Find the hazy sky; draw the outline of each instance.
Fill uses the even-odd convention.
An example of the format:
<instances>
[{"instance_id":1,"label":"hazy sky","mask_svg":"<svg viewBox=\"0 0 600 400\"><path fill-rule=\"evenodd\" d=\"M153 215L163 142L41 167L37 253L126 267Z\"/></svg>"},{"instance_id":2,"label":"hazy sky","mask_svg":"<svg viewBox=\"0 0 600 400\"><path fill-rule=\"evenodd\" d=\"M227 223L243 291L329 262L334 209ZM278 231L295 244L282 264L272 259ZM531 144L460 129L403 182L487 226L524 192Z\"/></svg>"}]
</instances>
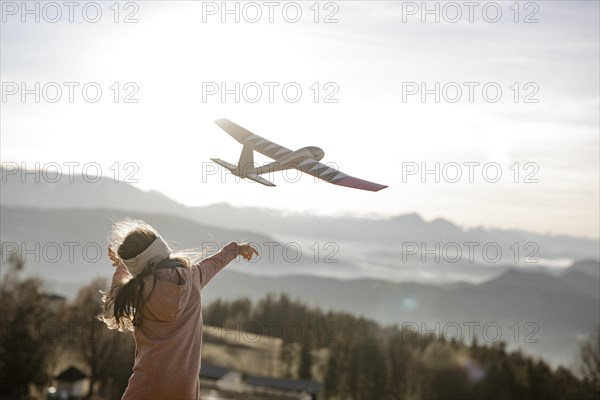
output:
<instances>
[{"instance_id":1,"label":"hazy sky","mask_svg":"<svg viewBox=\"0 0 600 400\"><path fill-rule=\"evenodd\" d=\"M154 189L190 206L224 202L240 206L260 206L327 214L389 215L417 212L427 219L442 217L466 227L479 225L599 237L599 2L560 1L479 3L471 9L463 3L429 2L427 7L440 15L423 13L422 2L381 2L367 1L253 3L229 2L230 9L238 8L239 23L235 14L223 14L221 2L121 2L117 8L111 2L81 3L72 10L73 23L65 4L27 3L32 13L23 13L21 2L2 2L1 53L1 162L25 162L27 167L62 165L66 177L68 161L100 166L102 174L138 180L140 189ZM313 177L277 174L268 177L278 185L277 189L221 177L210 158L217 157L235 163L242 147L211 122L222 116L289 148L317 145L325 151L323 162L335 164L345 173L391 186L375 194L313 181ZM40 100L37 104L34 92L21 97L23 88L34 91L38 81ZM438 162L440 183L432 173L422 176L422 169L434 170ZM231 92L221 99L221 84ZM430 90L423 101L420 89ZM493 182L499 169L502 174L498 182ZM237 81L240 99L234 99ZM69 102L69 88L73 89L73 102ZM436 81L440 100L435 102ZM63 96L54 102L59 88Z\"/></svg>"}]
</instances>

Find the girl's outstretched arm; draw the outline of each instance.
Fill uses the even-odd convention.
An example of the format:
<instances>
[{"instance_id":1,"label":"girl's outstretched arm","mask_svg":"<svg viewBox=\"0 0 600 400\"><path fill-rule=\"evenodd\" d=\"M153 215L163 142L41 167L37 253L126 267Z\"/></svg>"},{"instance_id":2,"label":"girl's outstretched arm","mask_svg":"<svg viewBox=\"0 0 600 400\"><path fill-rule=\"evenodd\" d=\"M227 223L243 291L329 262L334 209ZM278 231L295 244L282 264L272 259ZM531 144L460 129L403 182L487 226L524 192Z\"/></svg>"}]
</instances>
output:
<instances>
[{"instance_id":1,"label":"girl's outstretched arm","mask_svg":"<svg viewBox=\"0 0 600 400\"><path fill-rule=\"evenodd\" d=\"M251 259L253 253L258 255L258 252L248 244L239 244L235 242L231 242L225 246L217 253L203 260L199 263L196 266L200 274L200 279L201 287L205 287L214 276L218 272L238 256L241 255L247 260Z\"/></svg>"}]
</instances>

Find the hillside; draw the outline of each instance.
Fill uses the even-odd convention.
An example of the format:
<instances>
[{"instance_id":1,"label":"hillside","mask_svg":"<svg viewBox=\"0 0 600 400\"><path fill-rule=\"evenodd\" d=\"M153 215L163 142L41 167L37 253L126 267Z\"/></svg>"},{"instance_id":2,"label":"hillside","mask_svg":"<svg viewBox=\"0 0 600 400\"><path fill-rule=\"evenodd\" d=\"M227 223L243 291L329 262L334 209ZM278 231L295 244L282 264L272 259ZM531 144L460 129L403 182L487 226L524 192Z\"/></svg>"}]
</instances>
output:
<instances>
[{"instance_id":1,"label":"hillside","mask_svg":"<svg viewBox=\"0 0 600 400\"><path fill-rule=\"evenodd\" d=\"M268 210L232 207L222 204L204 207L185 207L156 192L144 192L130 185L104 179L92 184L76 179L74 183L21 182L9 176L7 182L2 183L0 216L2 223L0 231L5 261L8 253L17 249L25 256L27 274L39 276L45 280L47 290L72 297L80 287L97 276L110 277L112 270L106 256L106 237L114 220L125 217L141 218L157 228L174 249L197 248L207 255L230 240L255 242L262 256L251 263L235 261L207 287L205 300L248 298L256 300L268 293L284 293L312 305L369 317L383 324L406 324L420 330L452 328L456 323L468 340L468 323L477 323L480 330L485 326L500 327L499 337L515 348L523 348L556 363L570 364L580 339L599 323L600 269L597 259L598 240L501 230L463 229L443 219L427 222L414 213L383 220L343 217L319 217L303 214L289 214ZM562 269L540 263L521 265L506 260L496 263L464 262L422 262L418 256L403 262L400 244L405 240L417 241L493 241L507 245L515 241L538 241L540 258L564 257L579 260L570 267ZM333 252L323 247L328 244L333 246Z\"/></svg>"}]
</instances>

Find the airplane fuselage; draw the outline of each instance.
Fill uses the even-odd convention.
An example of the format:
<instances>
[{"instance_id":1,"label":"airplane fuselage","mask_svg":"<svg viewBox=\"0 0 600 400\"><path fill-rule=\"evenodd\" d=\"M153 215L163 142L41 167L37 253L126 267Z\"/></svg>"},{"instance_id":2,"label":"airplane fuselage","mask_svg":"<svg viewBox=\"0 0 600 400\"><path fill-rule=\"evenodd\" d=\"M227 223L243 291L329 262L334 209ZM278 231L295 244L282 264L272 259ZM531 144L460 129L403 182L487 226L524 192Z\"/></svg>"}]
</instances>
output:
<instances>
[{"instance_id":1,"label":"airplane fuselage","mask_svg":"<svg viewBox=\"0 0 600 400\"><path fill-rule=\"evenodd\" d=\"M324 152L321 148L314 146L308 146L299 149L273 162L260 167L256 168L256 173L260 175L261 174L279 171L287 169L297 168L304 160L313 160L320 161L324 156Z\"/></svg>"}]
</instances>

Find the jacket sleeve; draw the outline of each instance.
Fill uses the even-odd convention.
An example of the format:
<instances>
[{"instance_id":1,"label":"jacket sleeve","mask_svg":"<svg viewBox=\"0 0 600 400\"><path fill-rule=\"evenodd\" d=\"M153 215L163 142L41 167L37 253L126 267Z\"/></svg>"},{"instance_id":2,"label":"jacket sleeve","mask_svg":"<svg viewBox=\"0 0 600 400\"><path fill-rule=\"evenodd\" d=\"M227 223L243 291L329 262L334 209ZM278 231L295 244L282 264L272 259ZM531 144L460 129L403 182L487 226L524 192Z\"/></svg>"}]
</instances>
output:
<instances>
[{"instance_id":1,"label":"jacket sleeve","mask_svg":"<svg viewBox=\"0 0 600 400\"><path fill-rule=\"evenodd\" d=\"M202 288L206 286L211 279L223 268L238 256L239 250L238 242L231 242L225 246L217 253L203 260L194 267L198 269L200 278L200 283Z\"/></svg>"},{"instance_id":2,"label":"jacket sleeve","mask_svg":"<svg viewBox=\"0 0 600 400\"><path fill-rule=\"evenodd\" d=\"M123 285L129 281L132 277L127 268L127 267L122 264L119 264L116 268L112 278L111 286L111 290L113 290L113 288L119 287Z\"/></svg>"},{"instance_id":3,"label":"jacket sleeve","mask_svg":"<svg viewBox=\"0 0 600 400\"><path fill-rule=\"evenodd\" d=\"M117 265L110 284L109 292L107 293L107 297L112 297L114 298L122 286L129 281L132 277L125 265L120 264ZM110 309L108 312L109 314L113 314L113 306L112 301Z\"/></svg>"}]
</instances>

